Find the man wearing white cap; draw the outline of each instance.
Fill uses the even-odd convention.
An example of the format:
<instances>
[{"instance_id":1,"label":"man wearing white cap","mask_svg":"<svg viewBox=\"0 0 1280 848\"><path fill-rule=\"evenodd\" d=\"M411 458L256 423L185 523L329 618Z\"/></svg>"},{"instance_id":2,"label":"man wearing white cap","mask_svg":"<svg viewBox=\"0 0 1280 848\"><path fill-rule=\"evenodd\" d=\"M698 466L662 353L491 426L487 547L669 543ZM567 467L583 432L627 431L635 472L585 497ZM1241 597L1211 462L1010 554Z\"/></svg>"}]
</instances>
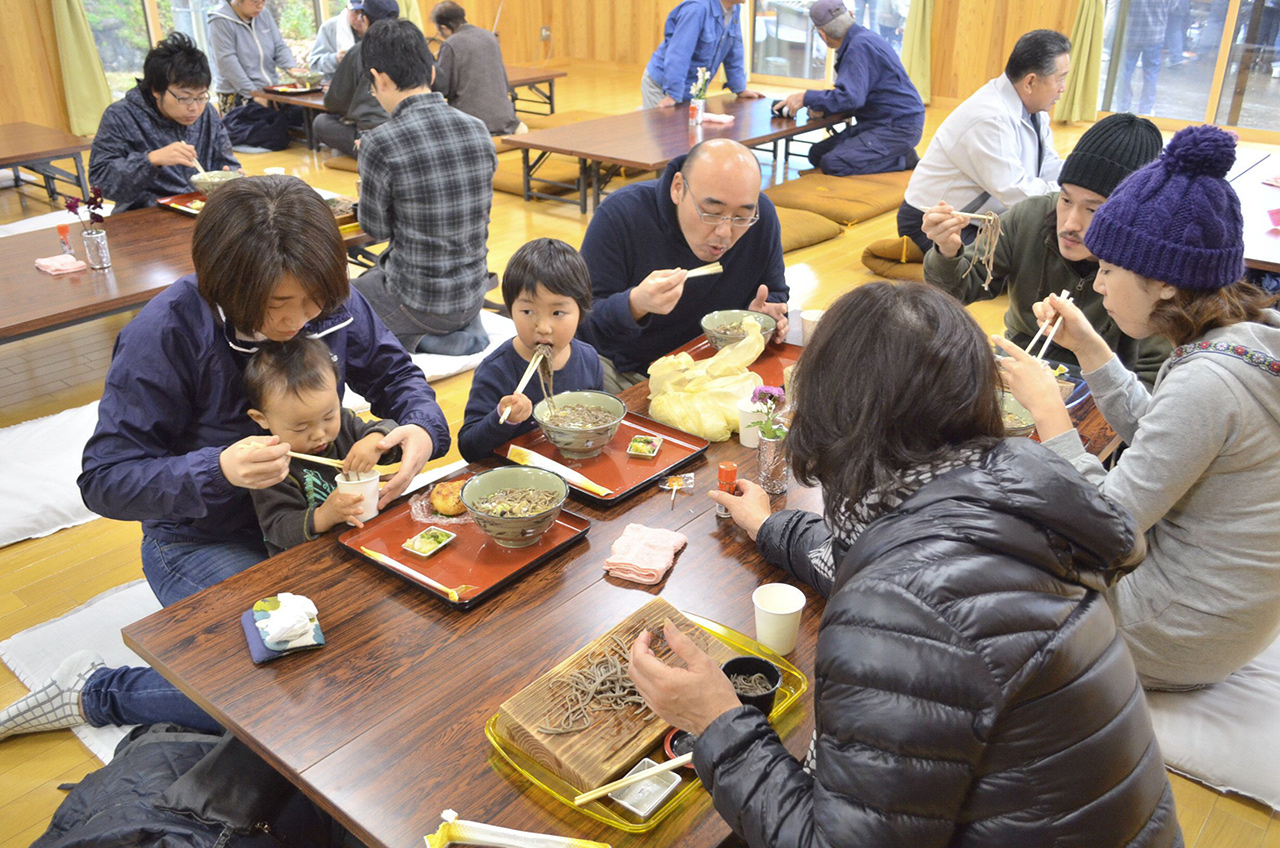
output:
<instances>
[{"instance_id":1,"label":"man wearing white cap","mask_svg":"<svg viewBox=\"0 0 1280 848\"><path fill-rule=\"evenodd\" d=\"M826 174L839 176L909 170L919 161L914 149L921 139L924 123L924 104L893 49L884 38L857 24L842 0L818 0L810 8L810 18L827 47L836 50L835 88L791 94L786 101L786 111L793 115L805 105L814 113L852 115L856 124L810 147L809 161Z\"/></svg>"}]
</instances>

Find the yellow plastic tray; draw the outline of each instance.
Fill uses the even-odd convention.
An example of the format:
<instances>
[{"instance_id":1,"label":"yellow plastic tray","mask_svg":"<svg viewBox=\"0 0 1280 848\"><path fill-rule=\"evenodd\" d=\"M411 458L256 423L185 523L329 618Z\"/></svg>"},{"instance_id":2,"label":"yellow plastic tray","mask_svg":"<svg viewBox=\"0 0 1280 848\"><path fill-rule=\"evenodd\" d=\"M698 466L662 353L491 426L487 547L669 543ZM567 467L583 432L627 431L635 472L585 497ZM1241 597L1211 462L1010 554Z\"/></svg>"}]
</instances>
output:
<instances>
[{"instance_id":1,"label":"yellow plastic tray","mask_svg":"<svg viewBox=\"0 0 1280 848\"><path fill-rule=\"evenodd\" d=\"M681 768L677 772L683 781L676 793L646 819L642 819L607 797L576 807L572 798L595 787L575 787L527 756L511 742L501 737L496 730L496 714L485 723L485 734L499 755L520 774L559 802L597 821L629 833L641 833L651 830L673 812L689 801L695 791L701 791L701 783L692 769ZM682 611L687 618L716 638L741 654L759 656L775 664L782 671L782 680L777 698L769 717L773 724L794 705L808 686L808 680L802 672L782 657L753 639L716 622ZM667 759L660 743L646 755L659 762Z\"/></svg>"}]
</instances>

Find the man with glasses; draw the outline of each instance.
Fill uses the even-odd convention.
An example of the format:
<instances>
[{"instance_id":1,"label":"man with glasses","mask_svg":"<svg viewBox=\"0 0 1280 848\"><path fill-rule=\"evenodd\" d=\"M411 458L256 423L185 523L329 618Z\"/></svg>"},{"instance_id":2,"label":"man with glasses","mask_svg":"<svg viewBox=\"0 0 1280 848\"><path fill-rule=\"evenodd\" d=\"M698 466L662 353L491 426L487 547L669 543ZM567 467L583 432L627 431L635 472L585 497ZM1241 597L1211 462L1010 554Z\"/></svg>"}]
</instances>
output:
<instances>
[{"instance_id":1,"label":"man with glasses","mask_svg":"<svg viewBox=\"0 0 1280 848\"><path fill-rule=\"evenodd\" d=\"M205 56L185 34L174 32L149 52L144 61L143 76L121 101L111 104L103 113L90 155L89 181L102 190L118 211L154 205L158 197L192 192L189 180L198 164L206 170L227 170L240 168L217 110L209 106L210 67Z\"/></svg>"},{"instance_id":2,"label":"man with glasses","mask_svg":"<svg viewBox=\"0 0 1280 848\"><path fill-rule=\"evenodd\" d=\"M788 288L785 279L779 221L771 201L760 193L761 171L755 156L741 144L724 138L698 143L687 155L673 159L659 180L633 184L617 190L601 203L588 227L580 250L592 274L594 309L579 325L579 336L597 348L604 367L606 389L616 393L646 378L649 364L701 334L701 317L719 309L750 309L768 314L778 320L777 342L786 337ZM686 280L688 269L719 262L723 272Z\"/></svg>"}]
</instances>

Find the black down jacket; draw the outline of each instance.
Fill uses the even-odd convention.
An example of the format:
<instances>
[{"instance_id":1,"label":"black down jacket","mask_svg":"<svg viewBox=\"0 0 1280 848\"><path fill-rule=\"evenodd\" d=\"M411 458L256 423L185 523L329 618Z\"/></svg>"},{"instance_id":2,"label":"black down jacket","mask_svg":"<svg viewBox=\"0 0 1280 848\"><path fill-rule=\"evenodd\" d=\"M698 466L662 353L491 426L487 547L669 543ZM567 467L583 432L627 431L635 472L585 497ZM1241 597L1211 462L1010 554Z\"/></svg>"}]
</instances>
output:
<instances>
[{"instance_id":1,"label":"black down jacket","mask_svg":"<svg viewBox=\"0 0 1280 848\"><path fill-rule=\"evenodd\" d=\"M752 846L905 846L1044 846L1088 848L1178 846L1183 843L1167 778L1134 666L1099 590L1122 573L1118 565L1134 544L1133 520L1050 452L1026 438L1000 442L977 464L942 475L861 533L829 581L812 568L808 553L829 537L818 515L791 511L776 514L762 527L758 542L766 557L829 596L819 629L815 667L816 761L812 776L790 755L757 709L742 706L718 718L697 741L693 762L722 817Z\"/></svg>"}]
</instances>

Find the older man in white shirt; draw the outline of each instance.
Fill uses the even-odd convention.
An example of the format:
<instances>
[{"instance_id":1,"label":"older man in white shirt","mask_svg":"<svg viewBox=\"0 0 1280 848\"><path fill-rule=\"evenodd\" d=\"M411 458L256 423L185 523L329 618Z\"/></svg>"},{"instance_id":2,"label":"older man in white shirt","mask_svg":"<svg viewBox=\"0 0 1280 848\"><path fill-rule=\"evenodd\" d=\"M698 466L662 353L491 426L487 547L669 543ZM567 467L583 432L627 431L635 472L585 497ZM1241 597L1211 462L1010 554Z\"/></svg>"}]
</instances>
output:
<instances>
[{"instance_id":1,"label":"older man in white shirt","mask_svg":"<svg viewBox=\"0 0 1280 848\"><path fill-rule=\"evenodd\" d=\"M991 80L954 110L942 123L911 177L898 216L898 235L909 236L926 254L931 244L921 227L924 211L942 201L963 212L1002 212L1029 197L1045 195L1058 190L1057 179L1063 164L1054 149L1048 113L1063 92L1070 67L1070 41L1062 34L1049 30L1036 30L1022 35L1011 53L1003 75ZM976 234L976 227L968 227L961 236L969 244Z\"/></svg>"}]
</instances>

